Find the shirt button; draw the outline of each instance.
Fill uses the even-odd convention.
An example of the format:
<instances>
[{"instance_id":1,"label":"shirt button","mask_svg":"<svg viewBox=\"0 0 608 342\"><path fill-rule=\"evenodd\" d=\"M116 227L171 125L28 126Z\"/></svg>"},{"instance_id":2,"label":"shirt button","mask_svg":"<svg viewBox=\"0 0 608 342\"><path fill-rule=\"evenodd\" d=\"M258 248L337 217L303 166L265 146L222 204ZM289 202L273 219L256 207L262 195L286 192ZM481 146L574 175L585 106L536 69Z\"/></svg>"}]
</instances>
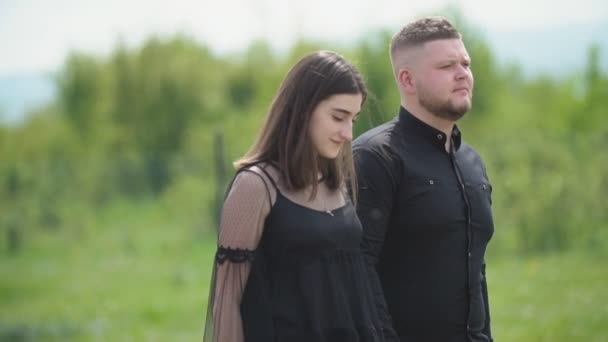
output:
<instances>
[{"instance_id":1,"label":"shirt button","mask_svg":"<svg viewBox=\"0 0 608 342\"><path fill-rule=\"evenodd\" d=\"M486 185L484 184L483 183L482 187L485 191L486 188Z\"/></svg>"},{"instance_id":2,"label":"shirt button","mask_svg":"<svg viewBox=\"0 0 608 342\"><path fill-rule=\"evenodd\" d=\"M441 140L443 138L442 134L437 134L437 139Z\"/></svg>"},{"instance_id":3,"label":"shirt button","mask_svg":"<svg viewBox=\"0 0 608 342\"><path fill-rule=\"evenodd\" d=\"M472 254L471 252L468 252L468 256L469 258L473 255Z\"/></svg>"},{"instance_id":4,"label":"shirt button","mask_svg":"<svg viewBox=\"0 0 608 342\"><path fill-rule=\"evenodd\" d=\"M434 184L434 181L433 180L429 180L429 184L432 185Z\"/></svg>"}]
</instances>

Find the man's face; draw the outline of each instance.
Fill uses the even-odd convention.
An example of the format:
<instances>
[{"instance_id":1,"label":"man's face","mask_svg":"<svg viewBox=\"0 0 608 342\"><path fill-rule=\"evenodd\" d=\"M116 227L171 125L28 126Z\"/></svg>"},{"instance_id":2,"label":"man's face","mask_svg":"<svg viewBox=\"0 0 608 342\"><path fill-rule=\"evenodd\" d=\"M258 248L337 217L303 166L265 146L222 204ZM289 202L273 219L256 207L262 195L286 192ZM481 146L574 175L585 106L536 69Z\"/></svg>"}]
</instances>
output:
<instances>
[{"instance_id":1,"label":"man's face","mask_svg":"<svg viewBox=\"0 0 608 342\"><path fill-rule=\"evenodd\" d=\"M472 103L472 96L474 81L472 72L470 68L470 59L466 49L461 39L444 39L428 42L424 44L413 74L413 79L419 104L435 116L453 121L460 119L463 115L471 109Z\"/></svg>"}]
</instances>

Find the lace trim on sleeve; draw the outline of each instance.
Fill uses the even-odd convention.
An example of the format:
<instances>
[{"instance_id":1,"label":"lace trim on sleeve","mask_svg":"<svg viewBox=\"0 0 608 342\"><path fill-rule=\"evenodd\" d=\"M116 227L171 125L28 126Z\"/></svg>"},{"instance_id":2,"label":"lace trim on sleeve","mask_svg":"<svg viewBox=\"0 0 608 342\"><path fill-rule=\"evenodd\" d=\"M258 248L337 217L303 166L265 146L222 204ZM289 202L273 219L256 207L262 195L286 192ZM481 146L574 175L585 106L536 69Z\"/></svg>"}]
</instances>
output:
<instances>
[{"instance_id":1,"label":"lace trim on sleeve","mask_svg":"<svg viewBox=\"0 0 608 342\"><path fill-rule=\"evenodd\" d=\"M234 248L219 246L216 255L216 262L220 265L227 261L234 263L238 263L251 262L254 260L255 252L251 250L238 248Z\"/></svg>"}]
</instances>

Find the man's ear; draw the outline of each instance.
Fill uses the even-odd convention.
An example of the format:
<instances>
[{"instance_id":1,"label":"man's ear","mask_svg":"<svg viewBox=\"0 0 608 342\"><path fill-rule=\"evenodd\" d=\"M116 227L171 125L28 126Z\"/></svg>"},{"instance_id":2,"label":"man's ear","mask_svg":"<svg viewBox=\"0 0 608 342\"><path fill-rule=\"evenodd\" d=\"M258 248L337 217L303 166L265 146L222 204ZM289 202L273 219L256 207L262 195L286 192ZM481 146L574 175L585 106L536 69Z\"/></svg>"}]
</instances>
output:
<instances>
[{"instance_id":1,"label":"man's ear","mask_svg":"<svg viewBox=\"0 0 608 342\"><path fill-rule=\"evenodd\" d=\"M410 94L415 92L415 88L412 76L411 70L408 70L410 69L406 67L404 68L400 68L398 71L397 78L399 85L400 88L404 90L402 91L407 94Z\"/></svg>"}]
</instances>

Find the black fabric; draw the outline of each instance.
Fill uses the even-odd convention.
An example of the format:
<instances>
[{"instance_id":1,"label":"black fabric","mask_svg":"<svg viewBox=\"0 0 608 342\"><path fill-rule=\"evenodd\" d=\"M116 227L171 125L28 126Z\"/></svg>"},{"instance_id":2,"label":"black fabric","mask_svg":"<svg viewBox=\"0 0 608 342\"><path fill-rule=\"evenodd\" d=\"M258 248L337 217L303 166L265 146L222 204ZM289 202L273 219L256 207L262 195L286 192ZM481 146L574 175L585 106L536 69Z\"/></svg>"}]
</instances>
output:
<instances>
[{"instance_id":1,"label":"black fabric","mask_svg":"<svg viewBox=\"0 0 608 342\"><path fill-rule=\"evenodd\" d=\"M330 213L309 208L293 202L277 190L277 197L265 222L261 239L256 251L228 251L220 246L217 250L234 257L234 262L251 262L251 268L241 303L241 316L243 324L245 342L267 342L271 341L286 342L384 342L376 309L370 280L360 248L362 229L354 208L350 202ZM211 329L208 321L206 329Z\"/></svg>"},{"instance_id":2,"label":"black fabric","mask_svg":"<svg viewBox=\"0 0 608 342\"><path fill-rule=\"evenodd\" d=\"M358 214L364 229L362 249L367 257L370 272L377 272L381 285L375 288L380 313L385 327L392 325L402 341L491 341L489 309L483 264L486 247L494 231L491 207L491 187L481 158L471 147L462 141L460 132L456 126L451 137L415 118L412 114L402 108L397 118L365 133L354 141L353 150L359 186ZM452 152L445 152L446 139L452 139Z\"/></svg>"},{"instance_id":3,"label":"black fabric","mask_svg":"<svg viewBox=\"0 0 608 342\"><path fill-rule=\"evenodd\" d=\"M332 212L333 216L325 212L315 210L296 204L278 192L276 201L267 220L251 273L243 298L241 309L246 341L382 341L378 328L379 320L373 305L371 287L365 273L364 261L359 250L361 231L360 224L350 203Z\"/></svg>"}]
</instances>

